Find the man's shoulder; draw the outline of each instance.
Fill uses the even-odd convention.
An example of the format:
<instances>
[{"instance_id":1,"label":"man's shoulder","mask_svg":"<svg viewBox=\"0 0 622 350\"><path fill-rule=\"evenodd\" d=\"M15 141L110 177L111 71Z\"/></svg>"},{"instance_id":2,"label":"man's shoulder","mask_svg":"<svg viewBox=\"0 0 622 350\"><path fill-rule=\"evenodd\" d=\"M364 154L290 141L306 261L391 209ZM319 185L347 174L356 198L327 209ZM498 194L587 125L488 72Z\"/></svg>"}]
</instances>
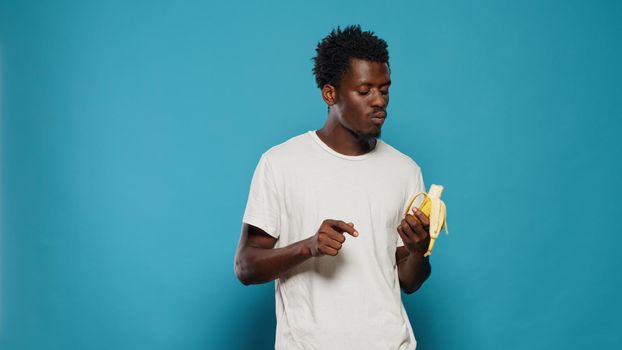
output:
<instances>
[{"instance_id":1,"label":"man's shoulder","mask_svg":"<svg viewBox=\"0 0 622 350\"><path fill-rule=\"evenodd\" d=\"M278 162L290 160L297 155L302 155L309 150L312 141L309 135L309 131L308 131L292 137L283 142L273 146L263 153L261 157L268 159L272 162Z\"/></svg>"},{"instance_id":2,"label":"man's shoulder","mask_svg":"<svg viewBox=\"0 0 622 350\"><path fill-rule=\"evenodd\" d=\"M411 157L384 141L379 139L379 145L382 149L382 154L393 162L400 164L405 167L409 167L414 169L420 172L420 167L416 161Z\"/></svg>"}]
</instances>

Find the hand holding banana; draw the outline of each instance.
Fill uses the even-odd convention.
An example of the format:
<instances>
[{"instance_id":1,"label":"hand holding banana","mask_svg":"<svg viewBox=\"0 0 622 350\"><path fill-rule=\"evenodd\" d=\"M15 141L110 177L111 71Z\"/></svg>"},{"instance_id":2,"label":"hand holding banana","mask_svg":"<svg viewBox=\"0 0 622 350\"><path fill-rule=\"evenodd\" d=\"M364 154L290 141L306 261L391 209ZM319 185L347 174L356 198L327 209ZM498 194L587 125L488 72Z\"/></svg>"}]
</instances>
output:
<instances>
[{"instance_id":1,"label":"hand holding banana","mask_svg":"<svg viewBox=\"0 0 622 350\"><path fill-rule=\"evenodd\" d=\"M405 245L410 251L424 253L425 257L430 256L436 240L443 227L448 235L446 219L446 208L445 204L440 198L444 189L443 186L432 184L428 193L422 192L415 194L408 204L405 214L405 217L398 228L398 232L402 238ZM409 214L412 205L416 198L422 195L425 197L419 208L413 208L413 212L414 216Z\"/></svg>"}]
</instances>

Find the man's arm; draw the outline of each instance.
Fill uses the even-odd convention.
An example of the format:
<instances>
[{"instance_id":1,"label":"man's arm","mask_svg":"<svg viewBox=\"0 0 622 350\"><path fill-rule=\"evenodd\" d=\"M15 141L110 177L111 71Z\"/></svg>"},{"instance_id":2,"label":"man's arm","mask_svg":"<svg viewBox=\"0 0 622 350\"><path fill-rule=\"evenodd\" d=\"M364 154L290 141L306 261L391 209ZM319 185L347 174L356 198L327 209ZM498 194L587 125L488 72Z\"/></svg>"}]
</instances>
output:
<instances>
[{"instance_id":1,"label":"man's arm","mask_svg":"<svg viewBox=\"0 0 622 350\"><path fill-rule=\"evenodd\" d=\"M424 257L430 243L429 226L429 218L418 209L414 209L414 215L417 215L418 221L412 214L407 214L400 224L397 229L404 243L404 247L398 247L396 251L396 260L398 271L400 286L405 293L411 294L420 288L425 281L431 274L431 266L429 261L429 257Z\"/></svg>"},{"instance_id":2,"label":"man's arm","mask_svg":"<svg viewBox=\"0 0 622 350\"><path fill-rule=\"evenodd\" d=\"M264 231L252 225L244 223L235 257L235 272L238 278L244 285L265 283L275 279L285 272L312 257L324 255L336 256L345 239L344 231L355 237L359 234L354 228L352 223L346 223L342 221L328 219L323 221L315 235L285 247L274 249L277 239L271 236Z\"/></svg>"},{"instance_id":3,"label":"man's arm","mask_svg":"<svg viewBox=\"0 0 622 350\"><path fill-rule=\"evenodd\" d=\"M431 275L431 266L429 261L429 257L425 257L420 253L410 253L406 247L402 246L397 248L396 255L396 259L397 263L399 280L401 289L407 294L411 294L420 288L425 281Z\"/></svg>"},{"instance_id":4,"label":"man's arm","mask_svg":"<svg viewBox=\"0 0 622 350\"><path fill-rule=\"evenodd\" d=\"M306 246L305 240L300 241L286 247L273 249L278 239L271 236L261 229L251 225L244 223L242 229L240 240L236 253L235 260L235 271L238 278L244 285L264 283L275 279L281 274L291 268L303 262L311 257L310 249Z\"/></svg>"}]
</instances>

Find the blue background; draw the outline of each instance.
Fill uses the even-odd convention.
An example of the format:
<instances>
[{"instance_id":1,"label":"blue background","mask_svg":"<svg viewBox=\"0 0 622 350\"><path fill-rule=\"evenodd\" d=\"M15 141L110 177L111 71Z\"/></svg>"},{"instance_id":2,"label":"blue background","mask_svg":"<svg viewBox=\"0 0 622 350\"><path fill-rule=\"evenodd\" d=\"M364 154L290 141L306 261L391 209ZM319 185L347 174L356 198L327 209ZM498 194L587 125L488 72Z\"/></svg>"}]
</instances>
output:
<instances>
[{"instance_id":1,"label":"blue background","mask_svg":"<svg viewBox=\"0 0 622 350\"><path fill-rule=\"evenodd\" d=\"M57 1L2 1L0 8L0 83L2 194L0 341L1 349L268 349L274 346L274 283L244 288L233 274L233 260L252 173L262 152L290 137L322 126L327 113L311 72L315 44L335 26L358 23L389 41L393 82L389 118L383 129L383 139L414 159L421 166L426 184L444 184L450 235L441 237L432 256L433 275L417 293L403 297L421 349L618 349L622 346L621 297L622 276L620 207L622 160L622 2L614 1L420 1L413 2L321 1L245 2Z\"/></svg>"}]
</instances>

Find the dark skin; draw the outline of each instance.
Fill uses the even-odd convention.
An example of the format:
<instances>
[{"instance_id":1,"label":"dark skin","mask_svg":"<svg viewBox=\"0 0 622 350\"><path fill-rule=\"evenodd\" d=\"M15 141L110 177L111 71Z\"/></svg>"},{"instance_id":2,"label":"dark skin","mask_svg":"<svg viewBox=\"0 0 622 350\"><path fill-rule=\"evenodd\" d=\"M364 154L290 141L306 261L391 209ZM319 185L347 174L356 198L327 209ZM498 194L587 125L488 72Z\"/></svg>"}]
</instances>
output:
<instances>
[{"instance_id":1,"label":"dark skin","mask_svg":"<svg viewBox=\"0 0 622 350\"><path fill-rule=\"evenodd\" d=\"M350 70L343 75L338 88L327 83L322 89L322 96L329 108L329 115L322 129L317 131L318 137L332 149L342 154L355 156L365 154L374 149L384 121L389 100L390 72L387 64L357 59L350 59ZM359 236L354 224L335 219L325 219L315 234L308 238L281 248L274 249L277 240L259 228L243 223L242 230L235 257L235 272L244 285L264 283L276 279L283 273L309 259L325 255L336 256L346 240L346 234L355 237ZM430 242L428 217L416 209L411 213L407 214L396 229L405 245L396 249L396 258L400 286L405 293L410 294L419 289L431 272L429 258L424 256Z\"/></svg>"}]
</instances>

